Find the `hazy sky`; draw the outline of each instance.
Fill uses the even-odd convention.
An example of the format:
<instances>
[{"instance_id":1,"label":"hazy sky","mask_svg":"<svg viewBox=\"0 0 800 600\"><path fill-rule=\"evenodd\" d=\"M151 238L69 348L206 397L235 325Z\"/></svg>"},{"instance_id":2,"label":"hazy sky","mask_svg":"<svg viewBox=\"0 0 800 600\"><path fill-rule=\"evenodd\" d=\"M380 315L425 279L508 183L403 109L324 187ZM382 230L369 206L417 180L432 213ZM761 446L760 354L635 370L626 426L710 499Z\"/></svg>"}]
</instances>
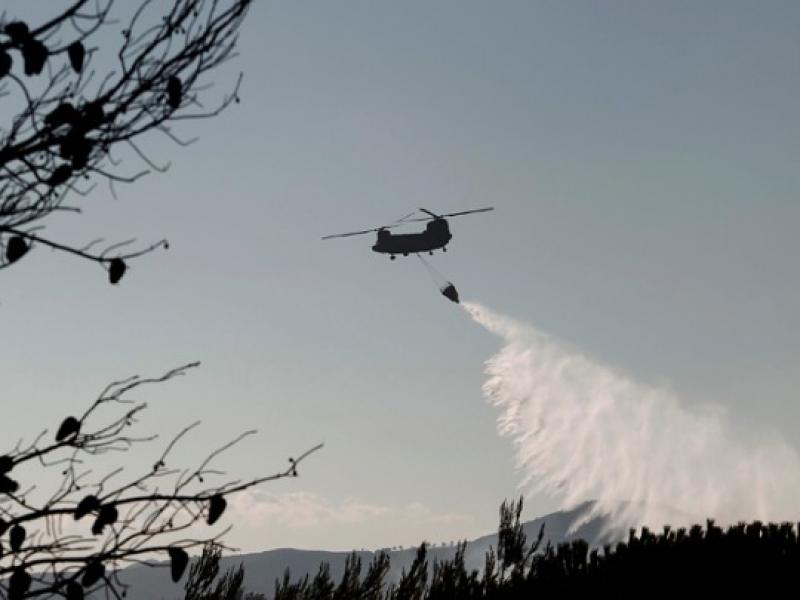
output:
<instances>
[{"instance_id":1,"label":"hazy sky","mask_svg":"<svg viewBox=\"0 0 800 600\"><path fill-rule=\"evenodd\" d=\"M501 344L440 295L415 257L392 262L370 251L370 236L321 242L320 235L383 225L421 206L443 213L493 204L496 212L453 220L451 251L432 260L465 297L526 320L643 382L671 389L687 404L719 402L738 426L780 435L799 448L800 256L800 4L792 1L550 2L269 2L258 0L242 30L240 56L217 75L220 94L244 70L243 102L213 121L189 123L179 132L202 139L188 150L155 136L142 143L153 159L172 162L171 170L110 194L103 184L84 202L85 216L54 220L50 231L72 241L169 238L172 249L137 260L120 286L110 286L99 267L40 249L0 275L4 413L0 433L7 439L37 432L46 413L54 427L63 415L80 412L108 381L134 374L152 375L197 358L204 366L187 378L136 394L152 406L140 428L168 435L195 418L204 420L203 430L182 447L186 460L247 428L261 433L228 455L223 464L237 477L270 473L305 448L322 441L326 447L301 469L302 478L264 487L238 502L230 542L248 550L280 546L353 548L448 540L494 530L499 502L518 493L512 446L495 434L495 412L481 397L483 363ZM530 499L525 512L532 517L556 505L544 497ZM155 447L125 464L150 464ZM24 9L20 1L8 3L10 15Z\"/></svg>"}]
</instances>

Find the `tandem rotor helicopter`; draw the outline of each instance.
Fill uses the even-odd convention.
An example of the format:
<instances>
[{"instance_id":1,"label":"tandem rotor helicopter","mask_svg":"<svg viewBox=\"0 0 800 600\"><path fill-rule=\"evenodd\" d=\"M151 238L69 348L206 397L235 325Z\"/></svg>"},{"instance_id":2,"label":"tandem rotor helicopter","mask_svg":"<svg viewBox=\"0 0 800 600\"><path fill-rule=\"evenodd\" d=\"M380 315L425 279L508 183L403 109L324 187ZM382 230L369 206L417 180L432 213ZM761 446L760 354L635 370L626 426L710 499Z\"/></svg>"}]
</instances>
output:
<instances>
[{"instance_id":1,"label":"tandem rotor helicopter","mask_svg":"<svg viewBox=\"0 0 800 600\"><path fill-rule=\"evenodd\" d=\"M374 252L389 254L391 260L395 260L397 255L405 256L427 252L432 255L434 250L441 249L446 253L446 247L452 238L448 223L446 218L484 212L493 211L493 207L482 208L440 215L424 208L418 209L429 216L425 217L409 218L417 213L412 213L392 224L360 231L324 236L322 240L366 234L377 231L376 243L371 247ZM428 221L424 231L418 233L394 234L388 230L408 223L422 221Z\"/></svg>"},{"instance_id":2,"label":"tandem rotor helicopter","mask_svg":"<svg viewBox=\"0 0 800 600\"><path fill-rule=\"evenodd\" d=\"M439 215L425 208L418 209L429 216L412 218L416 211L389 225L353 232L323 236L323 240L335 238L347 237L375 232L377 233L376 243L371 247L374 252L388 254L391 260L395 260L397 255L407 256L414 253L428 270L430 275L439 286L440 293L454 303L460 303L459 294L452 282L445 280L420 254L426 252L432 255L434 250L441 249L446 253L446 247L452 238L448 223L447 218L477 213L492 211L493 207L482 208ZM388 230L412 222L428 221L424 231L416 233L394 234Z\"/></svg>"}]
</instances>

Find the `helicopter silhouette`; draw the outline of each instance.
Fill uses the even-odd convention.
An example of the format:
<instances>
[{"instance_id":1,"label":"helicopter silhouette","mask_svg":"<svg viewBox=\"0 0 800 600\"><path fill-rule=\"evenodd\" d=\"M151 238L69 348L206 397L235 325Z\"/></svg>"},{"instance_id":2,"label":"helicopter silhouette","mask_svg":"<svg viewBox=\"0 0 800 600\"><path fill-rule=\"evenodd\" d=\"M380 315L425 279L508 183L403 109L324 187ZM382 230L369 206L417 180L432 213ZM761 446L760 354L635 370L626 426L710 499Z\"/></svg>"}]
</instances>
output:
<instances>
[{"instance_id":1,"label":"helicopter silhouette","mask_svg":"<svg viewBox=\"0 0 800 600\"><path fill-rule=\"evenodd\" d=\"M364 230L346 233L324 236L322 240L366 234L377 231L376 243L372 247L373 252L389 254L392 261L399 255L405 256L427 252L432 255L434 250L441 249L446 253L446 247L452 238L447 218L469 214L491 211L493 207L481 208L440 215L424 208L418 209L429 216L410 219L412 213L392 224ZM424 231L416 233L394 234L388 230L407 223L428 221Z\"/></svg>"}]
</instances>

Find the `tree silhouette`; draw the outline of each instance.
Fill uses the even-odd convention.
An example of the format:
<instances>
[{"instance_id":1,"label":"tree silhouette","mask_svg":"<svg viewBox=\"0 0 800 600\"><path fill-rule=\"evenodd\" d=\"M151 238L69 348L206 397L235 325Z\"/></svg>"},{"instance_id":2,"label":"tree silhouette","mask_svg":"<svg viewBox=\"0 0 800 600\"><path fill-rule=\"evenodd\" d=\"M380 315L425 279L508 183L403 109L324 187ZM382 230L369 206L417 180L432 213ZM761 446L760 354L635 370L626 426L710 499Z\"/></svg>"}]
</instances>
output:
<instances>
[{"instance_id":1,"label":"tree silhouette","mask_svg":"<svg viewBox=\"0 0 800 600\"><path fill-rule=\"evenodd\" d=\"M29 443L20 443L0 459L0 596L12 600L54 594L77 600L102 587L118 598L124 595L126 587L116 571L131 563L152 564L152 560L169 558L172 580L178 581L189 563L189 552L212 540L221 549L220 534L196 537L197 525L213 525L223 516L229 495L271 480L297 476L297 465L318 447L290 460L288 468L272 475L248 480L218 480L225 475L214 467L215 458L253 432L246 432L216 449L187 469L172 463L172 453L178 443L200 424L195 422L181 430L154 459L151 468L128 478L121 467L101 476L91 470L98 457L114 452L124 452L156 438L137 434L133 429L145 404L131 402L130 393L141 386L165 382L186 373L198 363L192 363L155 378L132 378L110 384L82 415L63 418L54 435L45 430ZM241 588L241 573L225 577L215 593L233 594ZM209 591L201 583L191 599L205 598Z\"/></svg>"},{"instance_id":2,"label":"tree silhouette","mask_svg":"<svg viewBox=\"0 0 800 600\"><path fill-rule=\"evenodd\" d=\"M630 531L627 540L601 548L592 548L586 540L577 539L553 545L549 542L542 548L543 528L532 543L528 541L520 520L522 500L516 502L505 502L501 505L497 552L490 548L482 572L467 569L465 558L467 542L458 543L454 558L429 565L424 542L419 548L414 562L396 584L383 582L390 566L388 555L371 588L375 591L368 597L359 581L360 564L354 555L349 559L339 587L349 590L348 598L381 598L385 600L512 600L524 598L694 598L699 599L749 597L768 598L795 597L797 593L796 575L800 566L800 523L739 523L723 529L710 520L706 524L676 529L666 525L660 534L645 528ZM316 593L313 586L292 582L288 570L277 591L294 590L294 594L276 594L276 600L330 600L330 592Z\"/></svg>"},{"instance_id":3,"label":"tree silhouette","mask_svg":"<svg viewBox=\"0 0 800 600\"><path fill-rule=\"evenodd\" d=\"M428 573L427 544L423 542L419 547L412 563L408 571L404 570L400 579L396 586L391 587L388 592L394 600L422 600L425 596Z\"/></svg>"},{"instance_id":4,"label":"tree silhouette","mask_svg":"<svg viewBox=\"0 0 800 600\"><path fill-rule=\"evenodd\" d=\"M0 270L18 262L35 246L45 246L104 266L111 284L121 281L129 260L168 244L165 240L133 249L130 240L99 247L100 239L87 244L52 238L43 230L52 214L81 212L78 200L103 180L114 194L114 184L133 182L149 172L167 170L148 157L138 144L147 134L160 133L180 146L187 144L173 128L178 122L213 117L237 100L240 78L212 109L203 108L201 98L210 86L207 76L234 55L238 31L252 0L140 0L135 3L116 3L112 0L75 0L47 21L33 24L0 16L0 95L12 119L0 131ZM199 423L186 426L153 459L152 466L131 477L121 466L103 475L101 460L111 453L129 451L156 438L135 433L136 422L146 404L134 402L129 395L144 385L168 382L198 365L194 362L154 378L135 377L109 384L81 415L58 419L32 440L19 442L0 457L0 599L11 600L54 595L77 600L101 589L117 599L125 596L126 586L118 571L127 564L168 560L173 581L179 581L189 564L189 552L205 545L206 551L187 591L187 598L241 598L242 571L226 573L214 587L202 587L224 531L202 535L197 526L214 526L224 514L231 494L274 479L297 476L297 465L318 447L305 452L278 473L248 480L228 479L214 465L215 458L253 432L248 432L202 456L188 469L173 463L173 450ZM130 172L127 157L138 160L140 165ZM107 42L117 28L119 43ZM5 423L13 423L13 415L2 414Z\"/></svg>"},{"instance_id":5,"label":"tree silhouette","mask_svg":"<svg viewBox=\"0 0 800 600\"><path fill-rule=\"evenodd\" d=\"M241 600L244 595L243 583L244 571L241 564L236 568L230 568L220 578L219 573L219 565L222 552L222 547L213 542L209 542L204 545L202 555L190 568L187 580L184 586L185 592L184 600Z\"/></svg>"},{"instance_id":6,"label":"tree silhouette","mask_svg":"<svg viewBox=\"0 0 800 600\"><path fill-rule=\"evenodd\" d=\"M41 25L6 19L0 25L0 96L13 118L0 131L0 269L16 263L34 246L46 246L99 264L107 270L109 281L115 285L124 276L129 259L168 245L166 239L134 249L134 239L110 244L101 249L102 238L88 243L54 239L42 231L50 214L61 212L79 213L82 207L72 202L104 179L114 194L114 183L133 182L149 172L167 169L149 158L140 147L140 141L147 133L160 133L182 146L187 144L173 128L178 122L214 116L238 99L239 80L211 109L204 109L201 98L210 86L206 76L233 56L238 31L252 0L173 0L164 3L147 0L116 6L114 0L77 0ZM117 32L119 43L98 47L92 46L100 36ZM140 165L133 170L124 167L123 156L135 157Z\"/></svg>"}]
</instances>

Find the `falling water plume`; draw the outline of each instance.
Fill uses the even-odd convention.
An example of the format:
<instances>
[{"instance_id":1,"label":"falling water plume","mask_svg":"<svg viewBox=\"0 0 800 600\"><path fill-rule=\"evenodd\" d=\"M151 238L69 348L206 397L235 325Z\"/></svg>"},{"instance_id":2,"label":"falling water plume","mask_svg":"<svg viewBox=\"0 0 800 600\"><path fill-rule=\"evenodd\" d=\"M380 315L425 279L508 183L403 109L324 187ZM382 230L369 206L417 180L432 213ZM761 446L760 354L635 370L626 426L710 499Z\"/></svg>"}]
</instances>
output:
<instances>
[{"instance_id":1,"label":"falling water plume","mask_svg":"<svg viewBox=\"0 0 800 600\"><path fill-rule=\"evenodd\" d=\"M564 510L594 499L592 514L607 514L614 527L678 525L713 518L722 524L746 520L796 520L800 514L800 459L795 449L779 438L734 433L719 406L685 407L672 392L641 384L530 326L498 314L478 304L466 302L462 305L475 322L503 339L503 348L486 362L487 379L482 389L489 403L499 409L498 433L513 440L524 491L545 494L558 500Z\"/></svg>"}]
</instances>

